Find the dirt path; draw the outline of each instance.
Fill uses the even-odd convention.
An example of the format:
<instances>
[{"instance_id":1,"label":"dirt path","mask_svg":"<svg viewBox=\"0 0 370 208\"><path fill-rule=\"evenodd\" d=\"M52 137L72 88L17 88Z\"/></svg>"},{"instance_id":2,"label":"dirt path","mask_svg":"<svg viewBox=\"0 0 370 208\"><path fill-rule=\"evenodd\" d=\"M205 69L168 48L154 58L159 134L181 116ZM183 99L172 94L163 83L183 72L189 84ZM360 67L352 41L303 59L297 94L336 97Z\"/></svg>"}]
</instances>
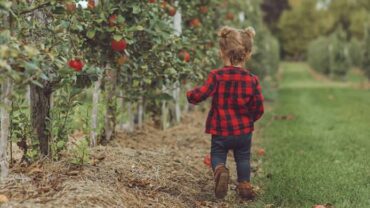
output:
<instances>
[{"instance_id":1,"label":"dirt path","mask_svg":"<svg viewBox=\"0 0 370 208\"><path fill-rule=\"evenodd\" d=\"M91 159L90 164L80 167L72 165L65 160L58 162L41 162L26 168L15 167L7 181L0 184L0 193L8 196L9 202L3 207L234 207L245 204L236 197L234 191L230 191L225 201L216 201L213 195L212 171L203 162L204 156L209 152L210 140L209 136L203 133L206 114L197 110L185 117L183 123L164 131L158 131L147 126L145 130L131 134L120 133L118 137L107 146L100 146L91 150ZM232 176L231 190L235 188L235 172L234 164L230 160L229 165ZM254 175L258 170L258 162L254 160L253 165Z\"/></svg>"}]
</instances>

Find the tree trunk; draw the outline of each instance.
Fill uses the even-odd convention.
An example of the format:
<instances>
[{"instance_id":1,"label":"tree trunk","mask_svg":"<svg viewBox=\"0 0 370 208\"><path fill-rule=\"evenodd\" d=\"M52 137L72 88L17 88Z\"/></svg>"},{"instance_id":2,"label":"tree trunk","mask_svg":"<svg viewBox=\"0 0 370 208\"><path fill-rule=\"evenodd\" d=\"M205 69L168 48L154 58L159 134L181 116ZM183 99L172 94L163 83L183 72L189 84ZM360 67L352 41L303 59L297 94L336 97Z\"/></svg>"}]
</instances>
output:
<instances>
[{"instance_id":1,"label":"tree trunk","mask_svg":"<svg viewBox=\"0 0 370 208\"><path fill-rule=\"evenodd\" d=\"M116 115L117 99L116 92L118 73L118 68L113 68L115 69L109 69L107 72L107 80L105 83L105 89L107 96L107 106L105 119L104 134L102 139L102 143L105 144L111 140L115 133L116 119Z\"/></svg>"},{"instance_id":2,"label":"tree trunk","mask_svg":"<svg viewBox=\"0 0 370 208\"><path fill-rule=\"evenodd\" d=\"M97 137L98 119L98 109L100 91L101 79L100 77L95 83L94 85L93 98L92 105L91 120L91 124L90 141L90 145L91 147L96 146L97 142Z\"/></svg>"},{"instance_id":3,"label":"tree trunk","mask_svg":"<svg viewBox=\"0 0 370 208\"><path fill-rule=\"evenodd\" d=\"M182 19L181 10L179 9L176 13L173 20L173 27L175 31L175 33L178 37L179 36L182 34ZM175 4L175 6L178 6L179 1L176 1Z\"/></svg>"},{"instance_id":4,"label":"tree trunk","mask_svg":"<svg viewBox=\"0 0 370 208\"><path fill-rule=\"evenodd\" d=\"M165 130L168 126L168 111L169 111L167 106L168 102L166 100L162 100L161 113L161 122L162 130ZM162 92L165 93L167 92L167 90L164 84L162 87Z\"/></svg>"},{"instance_id":5,"label":"tree trunk","mask_svg":"<svg viewBox=\"0 0 370 208\"><path fill-rule=\"evenodd\" d=\"M120 127L119 127L122 131L133 132L134 128L134 121L133 117L132 106L131 102L129 102L123 98L124 96L124 92L123 89L120 93L121 98L120 99L120 106L121 112L127 112L127 122L125 122L121 121Z\"/></svg>"},{"instance_id":6,"label":"tree trunk","mask_svg":"<svg viewBox=\"0 0 370 208\"><path fill-rule=\"evenodd\" d=\"M166 101L162 101L161 112L162 116L161 114L161 124L162 130L163 130L167 129L168 125L168 112L167 103Z\"/></svg>"},{"instance_id":7,"label":"tree trunk","mask_svg":"<svg viewBox=\"0 0 370 208\"><path fill-rule=\"evenodd\" d=\"M37 137L39 141L40 151L42 155L47 156L49 155L49 150L50 128L49 130L50 124L50 108L51 108L50 104L52 91L52 87L50 83L46 82L42 87L32 84L30 85L31 107L31 122L33 130L33 134Z\"/></svg>"},{"instance_id":8,"label":"tree trunk","mask_svg":"<svg viewBox=\"0 0 370 208\"><path fill-rule=\"evenodd\" d=\"M180 100L180 84L181 83L177 82L172 86L174 86L173 95L174 100L175 104L174 107L175 109L174 108L175 116L175 120L178 124L180 122L181 118Z\"/></svg>"},{"instance_id":9,"label":"tree trunk","mask_svg":"<svg viewBox=\"0 0 370 208\"><path fill-rule=\"evenodd\" d=\"M0 145L0 180L4 179L8 175L9 167L7 149L8 140L10 132L9 133L10 121L10 111L12 102L10 97L12 89L12 82L10 78L7 78L6 80L1 87L1 91L2 99L1 99L3 106L0 105L1 117L1 124Z\"/></svg>"},{"instance_id":10,"label":"tree trunk","mask_svg":"<svg viewBox=\"0 0 370 208\"><path fill-rule=\"evenodd\" d=\"M133 111L132 104L133 103L129 102L127 104L127 110L128 124L127 131L129 132L133 132L134 130L134 122Z\"/></svg>"},{"instance_id":11,"label":"tree trunk","mask_svg":"<svg viewBox=\"0 0 370 208\"><path fill-rule=\"evenodd\" d=\"M180 83L178 80L174 85L173 95L175 103L175 110L174 108L175 118L176 122L180 122L181 118L180 98ZM174 17L173 26L176 35L179 36L181 35L182 31L182 15L180 10L178 11L177 11ZM175 1L175 5L179 5L179 1Z\"/></svg>"},{"instance_id":12,"label":"tree trunk","mask_svg":"<svg viewBox=\"0 0 370 208\"><path fill-rule=\"evenodd\" d=\"M145 97L141 96L138 103L138 107L137 112L138 120L137 125L138 123L138 127L140 130L143 126L144 109L144 98Z\"/></svg>"}]
</instances>

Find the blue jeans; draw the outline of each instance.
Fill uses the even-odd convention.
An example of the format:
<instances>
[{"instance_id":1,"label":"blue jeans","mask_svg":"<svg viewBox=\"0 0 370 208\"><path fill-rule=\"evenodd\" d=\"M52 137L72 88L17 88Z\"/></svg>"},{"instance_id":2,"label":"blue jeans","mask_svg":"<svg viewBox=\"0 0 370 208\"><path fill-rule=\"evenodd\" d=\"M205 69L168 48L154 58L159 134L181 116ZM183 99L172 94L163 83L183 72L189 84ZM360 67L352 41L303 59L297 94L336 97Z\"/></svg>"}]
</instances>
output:
<instances>
[{"instance_id":1,"label":"blue jeans","mask_svg":"<svg viewBox=\"0 0 370 208\"><path fill-rule=\"evenodd\" d=\"M227 154L229 150L233 150L234 154L234 158L236 163L237 169L238 182L246 181L250 182L250 167L251 147L252 133L246 135L230 136L222 136L212 135L211 152L211 160L213 171L217 165L222 164L226 165Z\"/></svg>"}]
</instances>

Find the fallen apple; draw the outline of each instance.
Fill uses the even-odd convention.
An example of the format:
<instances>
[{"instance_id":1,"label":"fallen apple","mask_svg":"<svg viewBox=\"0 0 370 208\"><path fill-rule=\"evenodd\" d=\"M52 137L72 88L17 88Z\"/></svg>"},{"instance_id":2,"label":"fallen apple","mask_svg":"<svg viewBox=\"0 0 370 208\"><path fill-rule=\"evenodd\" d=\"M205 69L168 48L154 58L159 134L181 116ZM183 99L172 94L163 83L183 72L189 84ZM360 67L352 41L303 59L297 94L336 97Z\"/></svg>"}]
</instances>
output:
<instances>
[{"instance_id":1,"label":"fallen apple","mask_svg":"<svg viewBox=\"0 0 370 208\"><path fill-rule=\"evenodd\" d=\"M206 166L211 167L211 156L212 155L208 154L204 157L204 160L203 161Z\"/></svg>"}]
</instances>

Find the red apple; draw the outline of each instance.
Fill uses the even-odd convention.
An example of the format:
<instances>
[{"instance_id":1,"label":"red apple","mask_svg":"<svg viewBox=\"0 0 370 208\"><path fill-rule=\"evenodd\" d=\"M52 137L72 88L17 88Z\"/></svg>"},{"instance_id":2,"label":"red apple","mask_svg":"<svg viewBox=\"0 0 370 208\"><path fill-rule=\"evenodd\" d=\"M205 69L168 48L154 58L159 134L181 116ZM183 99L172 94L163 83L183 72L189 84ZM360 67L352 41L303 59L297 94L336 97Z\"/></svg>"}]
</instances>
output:
<instances>
[{"instance_id":1,"label":"red apple","mask_svg":"<svg viewBox=\"0 0 370 208\"><path fill-rule=\"evenodd\" d=\"M164 9L167 7L167 3L166 0L163 0L161 4L161 8Z\"/></svg>"},{"instance_id":2,"label":"red apple","mask_svg":"<svg viewBox=\"0 0 370 208\"><path fill-rule=\"evenodd\" d=\"M111 27L112 27L116 25L117 15L111 15L108 20L110 28Z\"/></svg>"},{"instance_id":3,"label":"red apple","mask_svg":"<svg viewBox=\"0 0 370 208\"><path fill-rule=\"evenodd\" d=\"M168 12L169 16L174 16L175 15L177 11L175 10L177 9L171 6L168 7Z\"/></svg>"},{"instance_id":4,"label":"red apple","mask_svg":"<svg viewBox=\"0 0 370 208\"><path fill-rule=\"evenodd\" d=\"M187 51L183 50L184 51L180 51L178 55L180 59L184 61L185 62L189 62L190 60L190 55Z\"/></svg>"},{"instance_id":5,"label":"red apple","mask_svg":"<svg viewBox=\"0 0 370 208\"><path fill-rule=\"evenodd\" d=\"M96 5L95 4L95 0L88 0L88 8L90 9L94 9Z\"/></svg>"},{"instance_id":6,"label":"red apple","mask_svg":"<svg viewBox=\"0 0 370 208\"><path fill-rule=\"evenodd\" d=\"M116 61L118 65L122 65L125 64L128 59L127 56L123 55L121 56L119 56Z\"/></svg>"},{"instance_id":7,"label":"red apple","mask_svg":"<svg viewBox=\"0 0 370 208\"><path fill-rule=\"evenodd\" d=\"M79 59L73 59L68 62L69 67L73 68L76 72L80 72L83 68L84 67L84 63Z\"/></svg>"},{"instance_id":8,"label":"red apple","mask_svg":"<svg viewBox=\"0 0 370 208\"><path fill-rule=\"evenodd\" d=\"M125 50L125 49L127 45L126 41L122 39L118 41L117 41L113 39L111 42L111 46L114 51L121 51Z\"/></svg>"},{"instance_id":9,"label":"red apple","mask_svg":"<svg viewBox=\"0 0 370 208\"><path fill-rule=\"evenodd\" d=\"M200 27L201 25L201 20L200 22L199 18L195 18L190 21L190 26L195 27Z\"/></svg>"},{"instance_id":10,"label":"red apple","mask_svg":"<svg viewBox=\"0 0 370 208\"><path fill-rule=\"evenodd\" d=\"M203 161L206 166L211 167L211 156L212 155L208 154L204 157L204 160Z\"/></svg>"},{"instance_id":11,"label":"red apple","mask_svg":"<svg viewBox=\"0 0 370 208\"><path fill-rule=\"evenodd\" d=\"M149 3L155 3L157 1L155 0L148 0Z\"/></svg>"},{"instance_id":12,"label":"red apple","mask_svg":"<svg viewBox=\"0 0 370 208\"><path fill-rule=\"evenodd\" d=\"M226 19L230 20L234 20L234 14L232 12L228 12L226 16Z\"/></svg>"},{"instance_id":13,"label":"red apple","mask_svg":"<svg viewBox=\"0 0 370 208\"><path fill-rule=\"evenodd\" d=\"M204 14L208 13L208 7L206 6L201 6L199 9L200 13Z\"/></svg>"},{"instance_id":14,"label":"red apple","mask_svg":"<svg viewBox=\"0 0 370 208\"><path fill-rule=\"evenodd\" d=\"M326 208L326 206L324 205L314 205L313 208Z\"/></svg>"}]
</instances>

